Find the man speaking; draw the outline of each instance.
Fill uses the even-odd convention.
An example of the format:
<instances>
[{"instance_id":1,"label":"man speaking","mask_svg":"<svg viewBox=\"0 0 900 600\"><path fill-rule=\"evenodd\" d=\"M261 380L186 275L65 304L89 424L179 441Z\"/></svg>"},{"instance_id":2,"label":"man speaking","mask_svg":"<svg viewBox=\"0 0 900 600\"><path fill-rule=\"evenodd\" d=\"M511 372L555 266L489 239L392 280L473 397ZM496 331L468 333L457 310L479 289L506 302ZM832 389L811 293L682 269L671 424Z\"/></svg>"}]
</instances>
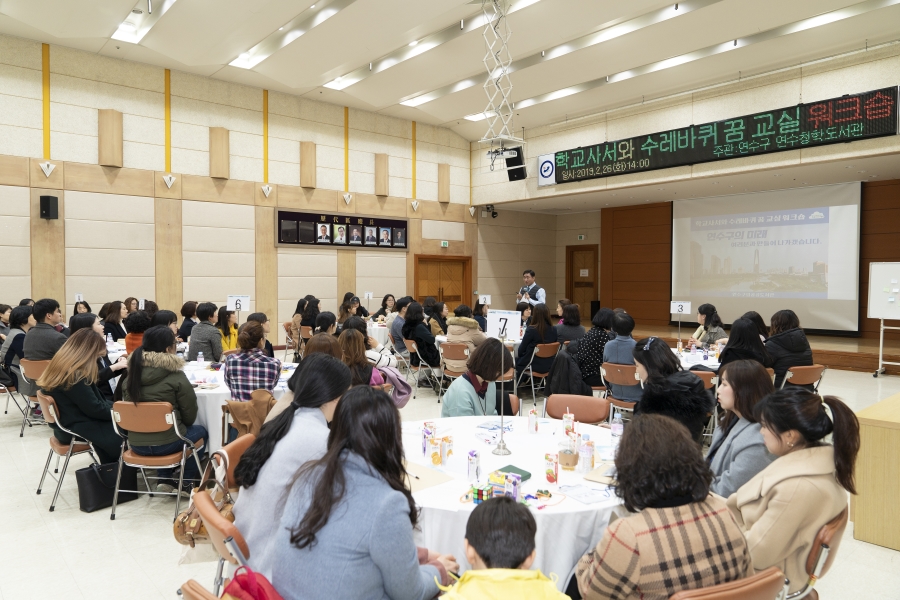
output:
<instances>
[{"instance_id":1,"label":"man speaking","mask_svg":"<svg viewBox=\"0 0 900 600\"><path fill-rule=\"evenodd\" d=\"M542 303L546 304L546 294L545 290L535 283L535 272L532 270L525 270L523 273L523 280L524 284L517 295L517 300L521 302L527 302L533 306Z\"/></svg>"}]
</instances>

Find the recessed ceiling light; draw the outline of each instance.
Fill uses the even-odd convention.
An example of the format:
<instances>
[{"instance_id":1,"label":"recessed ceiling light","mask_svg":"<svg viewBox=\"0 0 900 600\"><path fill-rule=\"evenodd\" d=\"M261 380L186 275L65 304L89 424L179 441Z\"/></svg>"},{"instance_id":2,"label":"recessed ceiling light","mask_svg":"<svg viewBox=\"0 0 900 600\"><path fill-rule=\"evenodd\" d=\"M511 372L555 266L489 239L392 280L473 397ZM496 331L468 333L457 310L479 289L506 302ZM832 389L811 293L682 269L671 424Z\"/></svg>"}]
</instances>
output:
<instances>
[{"instance_id":1,"label":"recessed ceiling light","mask_svg":"<svg viewBox=\"0 0 900 600\"><path fill-rule=\"evenodd\" d=\"M310 6L310 9L314 9L316 6L316 4L314 4Z\"/></svg>"},{"instance_id":2,"label":"recessed ceiling light","mask_svg":"<svg viewBox=\"0 0 900 600\"><path fill-rule=\"evenodd\" d=\"M419 43L418 40L414 40L408 44L409 47L413 47L417 45Z\"/></svg>"},{"instance_id":3,"label":"recessed ceiling light","mask_svg":"<svg viewBox=\"0 0 900 600\"><path fill-rule=\"evenodd\" d=\"M280 26L279 31L283 31L284 27L281 27Z\"/></svg>"},{"instance_id":4,"label":"recessed ceiling light","mask_svg":"<svg viewBox=\"0 0 900 600\"><path fill-rule=\"evenodd\" d=\"M858 170L860 171L856 171L861 174L861 173L865 173L867 171L863 170Z\"/></svg>"}]
</instances>

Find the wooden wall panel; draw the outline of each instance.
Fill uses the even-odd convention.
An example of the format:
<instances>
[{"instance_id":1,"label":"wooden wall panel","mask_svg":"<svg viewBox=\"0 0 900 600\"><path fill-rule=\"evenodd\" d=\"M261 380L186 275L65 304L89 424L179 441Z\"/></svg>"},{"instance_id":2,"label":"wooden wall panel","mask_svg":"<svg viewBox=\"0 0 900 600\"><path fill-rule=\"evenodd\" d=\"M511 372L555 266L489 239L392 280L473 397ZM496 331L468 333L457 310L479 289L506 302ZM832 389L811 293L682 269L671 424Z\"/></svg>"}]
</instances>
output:
<instances>
[{"instance_id":1,"label":"wooden wall panel","mask_svg":"<svg viewBox=\"0 0 900 600\"><path fill-rule=\"evenodd\" d=\"M30 214L32 299L53 298L65 305L65 277L66 273L65 248L65 191L53 189L32 188ZM58 219L50 220L40 218L40 195L50 195L58 197Z\"/></svg>"},{"instance_id":2,"label":"wooden wall panel","mask_svg":"<svg viewBox=\"0 0 900 600\"><path fill-rule=\"evenodd\" d=\"M861 335L865 338L878 338L880 324L878 320L866 318L868 309L868 288L869 266L870 262L900 262L900 179L862 184L860 228L860 263L859 318ZM900 332L886 331L885 339L900 339Z\"/></svg>"},{"instance_id":3,"label":"wooden wall panel","mask_svg":"<svg viewBox=\"0 0 900 600\"><path fill-rule=\"evenodd\" d=\"M255 241L255 266L256 311L265 313L273 322L270 333L273 338L277 338L278 302L278 275L277 254L275 244L275 207L255 206L255 226L256 230Z\"/></svg>"},{"instance_id":4,"label":"wooden wall panel","mask_svg":"<svg viewBox=\"0 0 900 600\"><path fill-rule=\"evenodd\" d=\"M407 218L407 200L403 198L366 194L353 193L351 201L348 205L341 196L338 202L338 212L343 213L363 215L378 215L386 218L389 217Z\"/></svg>"},{"instance_id":5,"label":"wooden wall panel","mask_svg":"<svg viewBox=\"0 0 900 600\"><path fill-rule=\"evenodd\" d=\"M117 110L109 109L98 109L98 161L99 165L110 167L123 167L123 114Z\"/></svg>"},{"instance_id":6,"label":"wooden wall panel","mask_svg":"<svg viewBox=\"0 0 900 600\"><path fill-rule=\"evenodd\" d=\"M25 187L29 186L30 181L29 172L29 159L25 157L0 156L0 185L5 185Z\"/></svg>"},{"instance_id":7,"label":"wooden wall panel","mask_svg":"<svg viewBox=\"0 0 900 600\"><path fill-rule=\"evenodd\" d=\"M438 165L438 201L442 203L450 203L450 165L446 163L442 163Z\"/></svg>"},{"instance_id":8,"label":"wooden wall panel","mask_svg":"<svg viewBox=\"0 0 900 600\"><path fill-rule=\"evenodd\" d=\"M154 196L158 198L163 198L182 199L182 176L179 174L174 174L163 172L153 172L154 182ZM169 175L176 177L172 184L171 188L167 186L163 178Z\"/></svg>"},{"instance_id":9,"label":"wooden wall panel","mask_svg":"<svg viewBox=\"0 0 900 600\"><path fill-rule=\"evenodd\" d=\"M230 141L229 130L221 127L209 127L209 173L210 177L224 179L229 179L230 175Z\"/></svg>"},{"instance_id":10,"label":"wooden wall panel","mask_svg":"<svg viewBox=\"0 0 900 600\"><path fill-rule=\"evenodd\" d=\"M188 175L182 175L182 197L186 200L192 200L252 205L254 204L255 186L254 182Z\"/></svg>"},{"instance_id":11,"label":"wooden wall panel","mask_svg":"<svg viewBox=\"0 0 900 600\"><path fill-rule=\"evenodd\" d=\"M59 190L64 189L66 164L61 161L46 161L34 157L30 161L29 173L30 171L30 186L46 189L55 189ZM55 166L49 177L45 176L40 166L41 162L49 162Z\"/></svg>"},{"instance_id":12,"label":"wooden wall panel","mask_svg":"<svg viewBox=\"0 0 900 600\"><path fill-rule=\"evenodd\" d=\"M357 250L337 250L337 302L340 303L345 293L349 291L356 291L356 258Z\"/></svg>"},{"instance_id":13,"label":"wooden wall panel","mask_svg":"<svg viewBox=\"0 0 900 600\"><path fill-rule=\"evenodd\" d=\"M375 154L375 196L389 196L389 155L385 153Z\"/></svg>"},{"instance_id":14,"label":"wooden wall panel","mask_svg":"<svg viewBox=\"0 0 900 600\"><path fill-rule=\"evenodd\" d=\"M339 195L337 191L293 186L280 185L278 192L278 204L279 208L301 211L319 211L336 212L338 208ZM339 203L344 204L342 198Z\"/></svg>"},{"instance_id":15,"label":"wooden wall panel","mask_svg":"<svg viewBox=\"0 0 900 600\"><path fill-rule=\"evenodd\" d=\"M407 214L407 218L412 219L423 219L452 221L468 223L476 223L477 219L469 213L469 205L419 200L418 210L413 209L411 202L407 204L408 209Z\"/></svg>"},{"instance_id":16,"label":"wooden wall panel","mask_svg":"<svg viewBox=\"0 0 900 600\"><path fill-rule=\"evenodd\" d=\"M154 171L125 168L108 167L78 163L65 163L65 186L67 190L139 196L154 197Z\"/></svg>"},{"instance_id":17,"label":"wooden wall panel","mask_svg":"<svg viewBox=\"0 0 900 600\"><path fill-rule=\"evenodd\" d=\"M670 319L669 306L671 283L671 243L672 209L671 202L648 205L603 209L601 214L600 299L602 305L612 308L619 307L625 308L635 319L638 325L667 325Z\"/></svg>"},{"instance_id":18,"label":"wooden wall panel","mask_svg":"<svg viewBox=\"0 0 900 600\"><path fill-rule=\"evenodd\" d=\"M172 310L178 314L183 301L182 204L181 200L165 198L154 198L155 250L156 268L155 273L156 301L162 309Z\"/></svg>"},{"instance_id":19,"label":"wooden wall panel","mask_svg":"<svg viewBox=\"0 0 900 600\"><path fill-rule=\"evenodd\" d=\"M316 188L316 169L317 165L316 156L316 144L313 142L300 142L300 186L304 188Z\"/></svg>"}]
</instances>

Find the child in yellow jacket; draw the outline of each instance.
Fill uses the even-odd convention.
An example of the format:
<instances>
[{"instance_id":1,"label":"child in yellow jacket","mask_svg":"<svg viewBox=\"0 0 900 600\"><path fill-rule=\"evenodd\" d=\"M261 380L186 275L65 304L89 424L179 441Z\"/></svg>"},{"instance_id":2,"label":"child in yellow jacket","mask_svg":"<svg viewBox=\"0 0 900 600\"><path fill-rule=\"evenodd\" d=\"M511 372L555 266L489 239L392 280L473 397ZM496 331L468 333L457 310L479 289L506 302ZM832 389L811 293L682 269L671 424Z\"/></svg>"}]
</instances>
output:
<instances>
[{"instance_id":1,"label":"child in yellow jacket","mask_svg":"<svg viewBox=\"0 0 900 600\"><path fill-rule=\"evenodd\" d=\"M445 592L441 599L480 600L514 598L526 598L530 600L561 600L569 597L557 590L556 583L539 572L530 570L536 555L535 542L536 522L528 507L506 496L493 498L478 505L467 520L465 547L466 558L472 568L464 573L457 583L450 588L442 588Z\"/></svg>"}]
</instances>

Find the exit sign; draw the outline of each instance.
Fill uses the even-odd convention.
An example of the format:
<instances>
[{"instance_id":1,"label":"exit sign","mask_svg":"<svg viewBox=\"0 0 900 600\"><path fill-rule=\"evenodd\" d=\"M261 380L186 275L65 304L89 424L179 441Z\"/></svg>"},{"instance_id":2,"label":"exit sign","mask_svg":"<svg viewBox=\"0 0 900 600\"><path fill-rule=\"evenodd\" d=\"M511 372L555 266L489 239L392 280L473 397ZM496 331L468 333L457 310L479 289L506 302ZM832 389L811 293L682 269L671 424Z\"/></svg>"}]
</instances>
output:
<instances>
[{"instance_id":1,"label":"exit sign","mask_svg":"<svg viewBox=\"0 0 900 600\"><path fill-rule=\"evenodd\" d=\"M441 241L441 247L444 248L448 248L449 246L449 241Z\"/></svg>"},{"instance_id":2,"label":"exit sign","mask_svg":"<svg viewBox=\"0 0 900 600\"><path fill-rule=\"evenodd\" d=\"M578 236L577 234L577 240L580 241L584 241L586 238L587 237L583 234L579 234Z\"/></svg>"}]
</instances>

